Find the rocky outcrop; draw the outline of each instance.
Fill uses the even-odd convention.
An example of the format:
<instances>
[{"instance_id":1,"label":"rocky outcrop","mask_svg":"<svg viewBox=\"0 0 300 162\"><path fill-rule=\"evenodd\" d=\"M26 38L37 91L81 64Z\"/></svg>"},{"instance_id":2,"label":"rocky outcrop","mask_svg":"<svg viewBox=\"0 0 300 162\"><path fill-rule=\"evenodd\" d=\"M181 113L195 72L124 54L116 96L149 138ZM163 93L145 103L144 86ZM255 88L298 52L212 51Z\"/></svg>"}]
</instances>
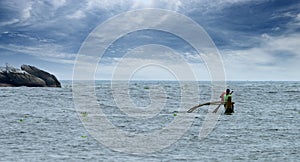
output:
<instances>
[{"instance_id":1,"label":"rocky outcrop","mask_svg":"<svg viewBox=\"0 0 300 162\"><path fill-rule=\"evenodd\" d=\"M0 72L0 87L11 87L15 85L9 83L8 77L6 73L2 72Z\"/></svg>"},{"instance_id":2,"label":"rocky outcrop","mask_svg":"<svg viewBox=\"0 0 300 162\"><path fill-rule=\"evenodd\" d=\"M2 68L2 70L0 70L0 87L15 87L19 86L36 87L61 87L60 83L55 76L49 73L39 69L33 66L27 65L22 65L21 68L22 70L10 67L6 67L6 69Z\"/></svg>"},{"instance_id":3,"label":"rocky outcrop","mask_svg":"<svg viewBox=\"0 0 300 162\"><path fill-rule=\"evenodd\" d=\"M11 73L7 73L8 78L9 76L10 82L10 83L16 86L20 86L37 87L46 87L46 85L45 81L35 76L25 73L21 73L9 72Z\"/></svg>"},{"instance_id":4,"label":"rocky outcrop","mask_svg":"<svg viewBox=\"0 0 300 162\"><path fill-rule=\"evenodd\" d=\"M27 65L22 65L21 68L24 72L25 71L30 74L39 78L40 78L45 81L47 87L61 87L61 84L60 83L55 76L49 73L39 69L33 66Z\"/></svg>"},{"instance_id":5,"label":"rocky outcrop","mask_svg":"<svg viewBox=\"0 0 300 162\"><path fill-rule=\"evenodd\" d=\"M8 81L8 78L6 73L2 72L4 73L0 73L0 82L5 83L9 82Z\"/></svg>"}]
</instances>

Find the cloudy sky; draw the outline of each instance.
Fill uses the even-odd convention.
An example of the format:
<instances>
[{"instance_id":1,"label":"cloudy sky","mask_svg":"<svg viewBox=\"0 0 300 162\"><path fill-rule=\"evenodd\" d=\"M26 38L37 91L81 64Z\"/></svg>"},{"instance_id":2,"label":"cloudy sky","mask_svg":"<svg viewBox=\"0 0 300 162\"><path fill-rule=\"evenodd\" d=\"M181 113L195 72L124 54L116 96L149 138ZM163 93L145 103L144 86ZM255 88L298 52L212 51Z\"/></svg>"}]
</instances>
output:
<instances>
[{"instance_id":1,"label":"cloudy sky","mask_svg":"<svg viewBox=\"0 0 300 162\"><path fill-rule=\"evenodd\" d=\"M117 15L129 11L148 8L155 8L171 10L188 17L203 27L215 44L223 60L227 80L300 80L300 1L296 0L174 0L82 0L75 1L66 0L0 0L0 67L6 63L18 67L23 64L30 64L46 70L54 74L60 79L72 79L73 69L77 54L82 44L88 36L96 27ZM173 76L171 72L162 67L179 66L184 59L192 68L198 80L210 80L205 64L194 49L186 42L171 33L152 30L141 30L124 35L109 46L100 61L95 75L97 79L110 79L116 67L120 69L121 64L117 64L127 55L127 67L136 63L151 60L159 60L160 66L151 65L138 68L132 76L141 79L167 79ZM147 44L156 44L167 48L153 48L158 50L150 51ZM176 57L171 57L165 53L172 51L181 56L183 60ZM184 24L173 23L174 27L185 29ZM136 50L144 50L140 47L147 47L139 57ZM127 22L117 27L127 26L134 22ZM160 17L156 18L161 21L167 21Z\"/></svg>"}]
</instances>

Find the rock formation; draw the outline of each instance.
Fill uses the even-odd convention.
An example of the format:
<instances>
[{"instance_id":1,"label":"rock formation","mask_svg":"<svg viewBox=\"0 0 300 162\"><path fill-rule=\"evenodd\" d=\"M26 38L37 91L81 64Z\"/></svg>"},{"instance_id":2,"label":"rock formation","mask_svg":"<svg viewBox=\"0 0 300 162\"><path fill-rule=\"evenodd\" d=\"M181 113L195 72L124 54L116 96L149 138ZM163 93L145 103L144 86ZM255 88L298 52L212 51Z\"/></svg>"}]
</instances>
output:
<instances>
[{"instance_id":1,"label":"rock formation","mask_svg":"<svg viewBox=\"0 0 300 162\"><path fill-rule=\"evenodd\" d=\"M5 69L0 70L0 87L14 87L18 86L37 87L61 87L60 83L55 76L49 73L39 69L33 66L27 65L22 65L21 68L22 70L11 67L8 67L8 64Z\"/></svg>"},{"instance_id":2,"label":"rock formation","mask_svg":"<svg viewBox=\"0 0 300 162\"><path fill-rule=\"evenodd\" d=\"M61 84L60 83L55 76L49 73L39 69L33 66L27 65L22 65L21 68L24 72L25 71L30 74L39 78L40 78L45 81L47 87L61 87Z\"/></svg>"}]
</instances>

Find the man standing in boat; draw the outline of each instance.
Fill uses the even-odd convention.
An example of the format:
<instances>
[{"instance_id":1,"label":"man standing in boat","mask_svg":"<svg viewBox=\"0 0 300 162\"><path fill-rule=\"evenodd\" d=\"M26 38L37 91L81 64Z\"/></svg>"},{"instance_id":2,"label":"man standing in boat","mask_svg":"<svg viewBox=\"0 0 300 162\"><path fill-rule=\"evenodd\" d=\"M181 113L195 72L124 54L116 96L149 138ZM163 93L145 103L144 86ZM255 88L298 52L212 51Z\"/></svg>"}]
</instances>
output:
<instances>
[{"instance_id":1,"label":"man standing in boat","mask_svg":"<svg viewBox=\"0 0 300 162\"><path fill-rule=\"evenodd\" d=\"M223 97L221 100L225 102L227 102L229 96L232 97L232 93L234 92L229 90L231 89L226 89L226 91L222 93L223 94L219 97ZM222 100L222 99L223 99L224 100Z\"/></svg>"},{"instance_id":2,"label":"man standing in boat","mask_svg":"<svg viewBox=\"0 0 300 162\"><path fill-rule=\"evenodd\" d=\"M234 103L232 101L232 93L234 92L229 90L231 89L226 89L225 95L223 92L220 97L222 97L223 94L223 98L221 98L221 101L224 102L225 112L226 113L233 113L234 111Z\"/></svg>"}]
</instances>

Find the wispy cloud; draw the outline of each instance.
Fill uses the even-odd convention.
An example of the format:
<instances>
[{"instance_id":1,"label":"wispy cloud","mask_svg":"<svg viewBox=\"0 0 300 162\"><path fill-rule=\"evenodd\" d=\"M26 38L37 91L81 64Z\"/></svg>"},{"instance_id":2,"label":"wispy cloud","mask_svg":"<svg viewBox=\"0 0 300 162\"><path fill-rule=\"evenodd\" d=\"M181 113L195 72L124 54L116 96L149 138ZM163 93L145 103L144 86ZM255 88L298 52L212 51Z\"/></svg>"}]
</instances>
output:
<instances>
[{"instance_id":1,"label":"wispy cloud","mask_svg":"<svg viewBox=\"0 0 300 162\"><path fill-rule=\"evenodd\" d=\"M63 48L62 46L54 45L40 45L35 47L31 46L18 46L11 44L9 45L0 45L0 49L8 50L9 51L13 52L12 56L15 54L19 54L37 57L39 59L41 59L47 61L58 63L66 63L73 64L76 54L67 53L59 52Z\"/></svg>"},{"instance_id":2,"label":"wispy cloud","mask_svg":"<svg viewBox=\"0 0 300 162\"><path fill-rule=\"evenodd\" d=\"M53 9L57 9L65 5L66 4L66 0L52 0L48 2L55 8Z\"/></svg>"},{"instance_id":3,"label":"wispy cloud","mask_svg":"<svg viewBox=\"0 0 300 162\"><path fill-rule=\"evenodd\" d=\"M78 10L72 14L68 15L67 14L67 18L72 19L79 19L87 17L86 16L84 12L80 10Z\"/></svg>"}]
</instances>

